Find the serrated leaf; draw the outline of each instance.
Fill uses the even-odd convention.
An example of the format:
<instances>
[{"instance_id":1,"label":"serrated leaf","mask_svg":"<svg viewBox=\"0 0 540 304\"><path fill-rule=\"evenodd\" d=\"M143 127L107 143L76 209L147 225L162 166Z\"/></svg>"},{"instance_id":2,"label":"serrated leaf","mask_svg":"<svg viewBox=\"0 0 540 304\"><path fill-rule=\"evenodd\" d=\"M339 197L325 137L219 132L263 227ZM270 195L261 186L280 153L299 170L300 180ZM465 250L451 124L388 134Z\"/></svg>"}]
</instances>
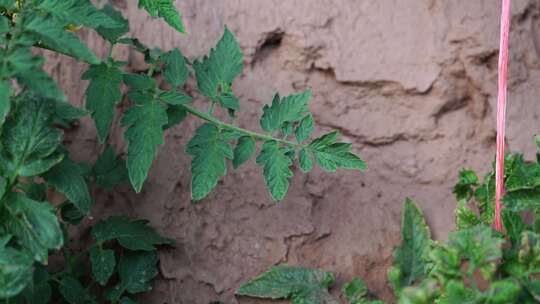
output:
<instances>
[{"instance_id":1,"label":"serrated leaf","mask_svg":"<svg viewBox=\"0 0 540 304\"><path fill-rule=\"evenodd\" d=\"M11 108L11 103L10 99L12 91L12 89L10 85L7 81L0 81L0 127L2 126Z\"/></svg>"},{"instance_id":2,"label":"serrated leaf","mask_svg":"<svg viewBox=\"0 0 540 304\"><path fill-rule=\"evenodd\" d=\"M53 207L46 202L39 202L31 200L23 194L17 193L10 193L6 199L7 203L4 207L7 213L5 218L3 219L3 223L7 231L15 236L18 243L29 251L32 255L34 259L42 263L47 263L49 249L59 249L63 244L63 234L55 214Z\"/></svg>"},{"instance_id":3,"label":"serrated leaf","mask_svg":"<svg viewBox=\"0 0 540 304\"><path fill-rule=\"evenodd\" d=\"M311 97L311 91L303 91L305 92L290 95L282 98L277 94L274 96L271 106L265 105L263 108L263 114L260 121L260 124L263 130L267 132L274 132L282 128L285 123L300 121L309 110L308 107L308 103Z\"/></svg>"},{"instance_id":4,"label":"serrated leaf","mask_svg":"<svg viewBox=\"0 0 540 304\"><path fill-rule=\"evenodd\" d=\"M116 156L111 146L107 146L107 147L104 151L98 158L92 169L92 173L95 179L97 185L105 189L112 189L116 185L128 180L128 175L126 166L125 161L120 158Z\"/></svg>"},{"instance_id":5,"label":"serrated leaf","mask_svg":"<svg viewBox=\"0 0 540 304\"><path fill-rule=\"evenodd\" d=\"M36 8L52 15L63 25L69 24L78 25L82 25L95 29L100 27L113 28L121 27L123 24L119 22L101 10L99 10L88 0L38 0Z\"/></svg>"},{"instance_id":6,"label":"serrated leaf","mask_svg":"<svg viewBox=\"0 0 540 304\"><path fill-rule=\"evenodd\" d=\"M32 281L33 261L32 257L22 251L20 251L10 247L0 246L0 299L10 298L18 294Z\"/></svg>"},{"instance_id":7,"label":"serrated leaf","mask_svg":"<svg viewBox=\"0 0 540 304\"><path fill-rule=\"evenodd\" d=\"M176 48L168 52L163 55L164 67L163 74L167 82L174 88L183 85L187 79L189 75L189 71L186 65L186 60L178 48Z\"/></svg>"},{"instance_id":8,"label":"serrated leaf","mask_svg":"<svg viewBox=\"0 0 540 304\"><path fill-rule=\"evenodd\" d=\"M98 247L94 246L90 250L89 254L92 267L92 274L94 278L100 285L105 286L111 276L114 272L116 264L116 260L115 255L113 250L107 249L102 249Z\"/></svg>"},{"instance_id":9,"label":"serrated leaf","mask_svg":"<svg viewBox=\"0 0 540 304\"><path fill-rule=\"evenodd\" d=\"M153 250L149 252L140 252L132 254L128 254L121 257L118 268L119 278L120 276L120 282L114 289L111 296L108 298L119 298L123 291L126 291L132 294L143 292L151 290L150 282L158 273L156 266L158 260L157 255Z\"/></svg>"},{"instance_id":10,"label":"serrated leaf","mask_svg":"<svg viewBox=\"0 0 540 304\"><path fill-rule=\"evenodd\" d=\"M290 168L293 162L286 154L285 150L279 146L278 142L274 141L266 141L263 145L261 151L256 160L257 164L263 167L263 173L268 188L274 200L279 201L283 199L288 190L289 184L289 179L294 175Z\"/></svg>"},{"instance_id":11,"label":"serrated leaf","mask_svg":"<svg viewBox=\"0 0 540 304\"><path fill-rule=\"evenodd\" d=\"M20 176L27 177L39 175L50 170L53 167L58 164L63 160L64 156L61 154L56 153L44 159L38 159L29 161L22 165L18 171Z\"/></svg>"},{"instance_id":12,"label":"serrated leaf","mask_svg":"<svg viewBox=\"0 0 540 304\"><path fill-rule=\"evenodd\" d=\"M181 15L174 5L174 0L139 0L139 7L146 9L153 18L158 16L162 18L172 27L181 33L185 33L185 28L182 21Z\"/></svg>"},{"instance_id":13,"label":"serrated leaf","mask_svg":"<svg viewBox=\"0 0 540 304\"><path fill-rule=\"evenodd\" d=\"M14 112L8 119L4 125L1 137L3 161L3 165L7 170L15 175L21 175L21 173L28 176L45 171L61 159L52 155L61 141L61 133L52 126L52 122L54 110L54 106L52 102L28 95L23 95L20 99Z\"/></svg>"},{"instance_id":14,"label":"serrated leaf","mask_svg":"<svg viewBox=\"0 0 540 304\"><path fill-rule=\"evenodd\" d=\"M123 17L122 13L114 9L112 5L106 4L101 11L119 24L119 26L112 27L105 25L97 26L96 30L101 36L113 44L117 42L117 40L129 31L129 24L127 20Z\"/></svg>"},{"instance_id":15,"label":"serrated leaf","mask_svg":"<svg viewBox=\"0 0 540 304\"><path fill-rule=\"evenodd\" d=\"M300 168L302 172L307 173L311 171L313 167L313 161L312 157L309 153L305 148L302 148L299 153L299 160Z\"/></svg>"},{"instance_id":16,"label":"serrated leaf","mask_svg":"<svg viewBox=\"0 0 540 304\"><path fill-rule=\"evenodd\" d=\"M82 214L89 214L92 201L87 184L83 175L84 171L82 167L75 163L66 156L58 165L54 167L44 175L45 180L58 191L64 194L70 202L72 202Z\"/></svg>"},{"instance_id":17,"label":"serrated leaf","mask_svg":"<svg viewBox=\"0 0 540 304\"><path fill-rule=\"evenodd\" d=\"M163 105L156 100L152 99L152 95L139 94L138 97L131 95L130 96L137 104L126 111L122 120L122 125L128 127L124 135L128 143L128 147L127 166L131 183L136 192L140 192L143 184L147 177L151 166L156 155L158 147L164 143L164 127L168 121L166 109ZM130 82L137 88L148 86L147 80L140 82L138 78L137 82Z\"/></svg>"},{"instance_id":18,"label":"serrated leaf","mask_svg":"<svg viewBox=\"0 0 540 304\"><path fill-rule=\"evenodd\" d=\"M236 292L237 295L271 299L293 299L293 303L301 304L302 303L309 304L340 303L331 297L328 292L328 288L334 283L335 279L331 273L316 269L313 269L282 265L275 266L270 270L253 279L249 282L242 285Z\"/></svg>"},{"instance_id":19,"label":"serrated leaf","mask_svg":"<svg viewBox=\"0 0 540 304\"><path fill-rule=\"evenodd\" d=\"M324 170L330 172L335 172L338 168L353 169L363 171L367 169L365 162L356 155L351 152L352 144L336 142L339 133L335 130L312 141L307 147L308 151L312 153L318 165Z\"/></svg>"},{"instance_id":20,"label":"serrated leaf","mask_svg":"<svg viewBox=\"0 0 540 304\"><path fill-rule=\"evenodd\" d=\"M478 217L467 205L466 200L460 200L457 207L455 211L456 219L456 228L459 230L463 229L470 228L481 223L480 219Z\"/></svg>"},{"instance_id":21,"label":"serrated leaf","mask_svg":"<svg viewBox=\"0 0 540 304\"><path fill-rule=\"evenodd\" d=\"M187 114L186 110L183 107L179 106L168 106L167 111L168 122L165 126L164 129L168 129L180 123L186 118Z\"/></svg>"},{"instance_id":22,"label":"serrated leaf","mask_svg":"<svg viewBox=\"0 0 540 304\"><path fill-rule=\"evenodd\" d=\"M540 189L526 189L524 190L514 191L506 193L503 198L504 206L509 209L515 212L523 211L527 210L540 208Z\"/></svg>"},{"instance_id":23,"label":"serrated leaf","mask_svg":"<svg viewBox=\"0 0 540 304\"><path fill-rule=\"evenodd\" d=\"M224 93L231 93L230 88L235 77L242 73L243 67L243 55L238 42L232 33L226 27L224 33L216 47L211 50L209 55L195 61L193 64L199 90L204 95L210 98L212 101L217 102L220 95Z\"/></svg>"},{"instance_id":24,"label":"serrated leaf","mask_svg":"<svg viewBox=\"0 0 540 304\"><path fill-rule=\"evenodd\" d=\"M65 30L63 24L50 15L46 16L35 13L31 14L28 14L23 17L23 26L25 30L32 33L44 46L60 53L68 55L88 63L91 64L98 64L99 60L77 36Z\"/></svg>"},{"instance_id":25,"label":"serrated leaf","mask_svg":"<svg viewBox=\"0 0 540 304\"><path fill-rule=\"evenodd\" d=\"M191 182L191 196L193 200L199 200L207 196L217 184L220 177L226 175L227 169L224 158L233 159L233 151L228 142L231 138L227 134L223 133L215 126L211 124L205 124L198 128L196 132L187 145L186 152L192 157L191 168L192 177Z\"/></svg>"},{"instance_id":26,"label":"serrated leaf","mask_svg":"<svg viewBox=\"0 0 540 304\"><path fill-rule=\"evenodd\" d=\"M64 101L56 100L55 103L55 111L56 117L67 122L71 122L75 120L79 119L87 115L89 113L83 109L76 107L75 107L68 103Z\"/></svg>"},{"instance_id":27,"label":"serrated leaf","mask_svg":"<svg viewBox=\"0 0 540 304\"><path fill-rule=\"evenodd\" d=\"M169 245L174 244L172 240L161 236L152 228L148 225L148 221L144 220L133 220L123 217L115 216L99 223L92 229L92 234L98 243L102 243L111 240L116 239L120 245L130 250L154 251L156 245Z\"/></svg>"},{"instance_id":28,"label":"serrated leaf","mask_svg":"<svg viewBox=\"0 0 540 304\"><path fill-rule=\"evenodd\" d=\"M408 199L405 202L402 217L401 237L402 241L401 246L394 249L394 265L399 271L399 276L396 281L391 282L396 290L398 291L405 287L410 286L424 277L426 268L426 256L429 251L431 244L431 236L429 228L426 223L423 214L418 206L412 200Z\"/></svg>"},{"instance_id":29,"label":"serrated leaf","mask_svg":"<svg viewBox=\"0 0 540 304\"><path fill-rule=\"evenodd\" d=\"M67 302L71 304L93 304L97 303L95 300L81 284L79 281L74 278L66 276L61 279L59 286L60 293Z\"/></svg>"},{"instance_id":30,"label":"serrated leaf","mask_svg":"<svg viewBox=\"0 0 540 304\"><path fill-rule=\"evenodd\" d=\"M252 157L255 152L256 148L256 143L254 139L250 136L244 136L239 139L234 151L233 165L235 169L239 167L248 160Z\"/></svg>"},{"instance_id":31,"label":"serrated leaf","mask_svg":"<svg viewBox=\"0 0 540 304\"><path fill-rule=\"evenodd\" d=\"M166 103L170 105L181 105L186 104L192 101L192 97L182 92L172 91L165 91L159 95L159 99Z\"/></svg>"},{"instance_id":32,"label":"serrated leaf","mask_svg":"<svg viewBox=\"0 0 540 304\"><path fill-rule=\"evenodd\" d=\"M105 142L115 114L115 106L121 101L122 95L120 90L120 86L122 81L122 71L114 64L103 64L91 66L81 77L84 80L90 80L90 83L85 93L86 99L86 107L90 112L95 123L99 138L101 143Z\"/></svg>"},{"instance_id":33,"label":"serrated leaf","mask_svg":"<svg viewBox=\"0 0 540 304\"><path fill-rule=\"evenodd\" d=\"M135 90L142 91L153 89L156 87L156 83L155 79L145 75L135 74L123 74L123 80L126 85Z\"/></svg>"},{"instance_id":34,"label":"serrated leaf","mask_svg":"<svg viewBox=\"0 0 540 304\"><path fill-rule=\"evenodd\" d=\"M300 143L308 139L309 139L310 136L314 129L314 124L313 115L310 113L303 118L295 130L296 140Z\"/></svg>"}]
</instances>

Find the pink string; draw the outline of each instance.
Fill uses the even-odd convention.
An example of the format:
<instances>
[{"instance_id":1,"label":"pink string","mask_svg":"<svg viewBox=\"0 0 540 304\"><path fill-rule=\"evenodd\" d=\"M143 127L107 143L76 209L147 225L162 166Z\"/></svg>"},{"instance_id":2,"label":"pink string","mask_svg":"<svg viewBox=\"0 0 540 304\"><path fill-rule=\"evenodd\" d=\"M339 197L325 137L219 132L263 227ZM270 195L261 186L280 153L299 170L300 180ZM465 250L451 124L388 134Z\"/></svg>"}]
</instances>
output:
<instances>
[{"instance_id":1,"label":"pink string","mask_svg":"<svg viewBox=\"0 0 540 304\"><path fill-rule=\"evenodd\" d=\"M496 182L495 205L495 217L494 228L497 230L502 232L501 214L501 199L504 192L504 159L505 137L505 122L506 110L507 88L508 62L509 26L510 28L510 0L502 0L501 28L500 29L500 45L498 71L499 71L498 80L497 122L496 155Z\"/></svg>"}]
</instances>

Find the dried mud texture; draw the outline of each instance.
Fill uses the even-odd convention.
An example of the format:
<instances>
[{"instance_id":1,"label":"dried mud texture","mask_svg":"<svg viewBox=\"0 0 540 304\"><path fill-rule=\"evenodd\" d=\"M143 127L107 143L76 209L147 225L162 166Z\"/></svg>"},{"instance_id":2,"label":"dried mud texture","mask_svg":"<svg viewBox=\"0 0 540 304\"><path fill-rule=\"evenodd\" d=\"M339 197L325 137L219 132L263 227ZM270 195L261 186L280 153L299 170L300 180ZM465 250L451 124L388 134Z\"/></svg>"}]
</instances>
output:
<instances>
[{"instance_id":1,"label":"dried mud texture","mask_svg":"<svg viewBox=\"0 0 540 304\"><path fill-rule=\"evenodd\" d=\"M176 240L178 247L161 251L160 277L153 291L141 300L145 303L207 303L218 300L228 303L264 303L260 301L233 298L234 291L242 282L275 264L282 263L323 268L337 274L338 286L354 276L363 276L374 295L392 301L391 291L386 282L386 271L391 262L392 249L399 241L400 212L405 197L412 197L422 206L436 238L443 239L453 227L454 198L450 193L460 167L469 167L483 172L489 168L495 149L495 113L499 6L492 0L459 1L433 0L183 0L176 3L185 15L189 35L181 36L158 20L153 20L137 9L135 1L112 1L131 20L131 32L145 43L167 49L178 47L191 58L205 54L220 36L225 24L236 33L245 54L245 72L233 85L242 102L240 126L257 129L261 105L269 103L275 91L285 94L308 88L313 89L314 97L310 105L321 133L336 127L369 164L367 173L341 171L330 175L317 170L306 175L298 174L292 181L288 197L279 204L273 203L265 189L260 169L252 162L224 178L208 198L194 205L189 198L189 159L183 151L187 140L201 121L190 119L166 133L166 143L160 150L142 194L136 196L127 185L109 193L95 190L94 218L117 213L146 218L162 233ZM518 0L513 3L508 121L508 143L511 150L523 150L530 159L535 149L532 136L540 130L540 7L535 0ZM85 86L76 78L85 67L69 59L50 55L48 66L68 92L74 105L82 105ZM85 118L77 129L67 134L75 159L92 161L102 148L97 144L93 123ZM146 68L141 57L126 48L118 47L114 52L115 57L128 60L131 70L141 71ZM110 142L119 153L126 149L119 124L115 122ZM105 44L93 33L83 31L82 36L100 55L105 52ZM200 97L196 103L206 106Z\"/></svg>"}]
</instances>

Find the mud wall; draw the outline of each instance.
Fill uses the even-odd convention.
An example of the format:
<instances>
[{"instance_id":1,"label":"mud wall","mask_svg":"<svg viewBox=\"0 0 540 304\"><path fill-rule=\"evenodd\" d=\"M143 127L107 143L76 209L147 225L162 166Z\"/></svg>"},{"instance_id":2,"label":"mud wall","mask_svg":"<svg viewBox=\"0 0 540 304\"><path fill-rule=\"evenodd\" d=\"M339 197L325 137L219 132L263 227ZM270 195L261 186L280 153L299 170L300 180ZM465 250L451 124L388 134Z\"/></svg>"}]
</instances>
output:
<instances>
[{"instance_id":1,"label":"mud wall","mask_svg":"<svg viewBox=\"0 0 540 304\"><path fill-rule=\"evenodd\" d=\"M499 7L494 0L457 1L451 0L183 0L176 2L184 14L189 35L182 36L137 9L135 1L112 1L131 21L131 33L147 44L167 49L178 47L189 57L201 56L217 41L225 24L237 34L245 55L245 72L233 85L242 102L240 126L257 129L261 106L270 102L274 92L289 93L311 87L315 96L310 105L321 132L336 127L369 164L367 173L341 171L336 174L326 174L317 169L308 175L296 174L286 199L280 204L273 203L265 189L260 170L253 162L229 174L208 198L196 205L189 201L189 159L183 151L185 144L200 121L190 119L166 133L166 143L161 149L142 194L136 196L127 185L109 193L93 190L97 198L93 211L94 219L116 212L146 218L161 232L177 241L177 248L161 252L160 277L152 293L143 299L143 303L207 303L218 299L226 303L260 303L232 297L240 283L277 263L319 267L335 272L339 285L354 276L364 277L373 293L385 299L392 299L386 281L386 270L391 262L391 250L399 240L400 210L405 197L413 197L423 208L435 237L441 239L453 228L453 209L455 205L451 190L459 168L466 166L483 172L489 168L495 149L495 105ZM513 4L508 121L508 142L511 150L524 150L530 159L535 148L532 136L540 131L540 6L536 0L515 0ZM68 92L72 103L81 106L86 85L77 79L84 66L64 57L49 56L48 67ZM74 157L79 160L93 160L100 151L92 121L84 119L78 128L67 134ZM145 70L142 57L120 46L113 51L116 58L128 60L130 70ZM105 52L105 44L93 33L83 31L82 36L99 55ZM116 121L110 142L119 153L127 149Z\"/></svg>"}]
</instances>

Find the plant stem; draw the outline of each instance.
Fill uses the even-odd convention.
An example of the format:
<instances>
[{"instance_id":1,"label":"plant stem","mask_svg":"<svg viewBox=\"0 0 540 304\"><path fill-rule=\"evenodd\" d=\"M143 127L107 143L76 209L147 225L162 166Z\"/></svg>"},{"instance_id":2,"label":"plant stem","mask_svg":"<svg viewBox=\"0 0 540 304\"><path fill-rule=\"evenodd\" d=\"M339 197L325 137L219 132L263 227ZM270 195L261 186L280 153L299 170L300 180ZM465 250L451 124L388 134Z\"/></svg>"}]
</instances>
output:
<instances>
[{"instance_id":1,"label":"plant stem","mask_svg":"<svg viewBox=\"0 0 540 304\"><path fill-rule=\"evenodd\" d=\"M286 145L295 147L300 148L304 147L304 145L297 143L273 137L269 135L262 134L241 128L235 125L226 123L223 122L211 115L200 111L188 105L183 104L179 106L184 108L186 111L199 118L209 122L219 127L219 128L226 129L242 133L255 139L266 141L275 141Z\"/></svg>"}]
</instances>

